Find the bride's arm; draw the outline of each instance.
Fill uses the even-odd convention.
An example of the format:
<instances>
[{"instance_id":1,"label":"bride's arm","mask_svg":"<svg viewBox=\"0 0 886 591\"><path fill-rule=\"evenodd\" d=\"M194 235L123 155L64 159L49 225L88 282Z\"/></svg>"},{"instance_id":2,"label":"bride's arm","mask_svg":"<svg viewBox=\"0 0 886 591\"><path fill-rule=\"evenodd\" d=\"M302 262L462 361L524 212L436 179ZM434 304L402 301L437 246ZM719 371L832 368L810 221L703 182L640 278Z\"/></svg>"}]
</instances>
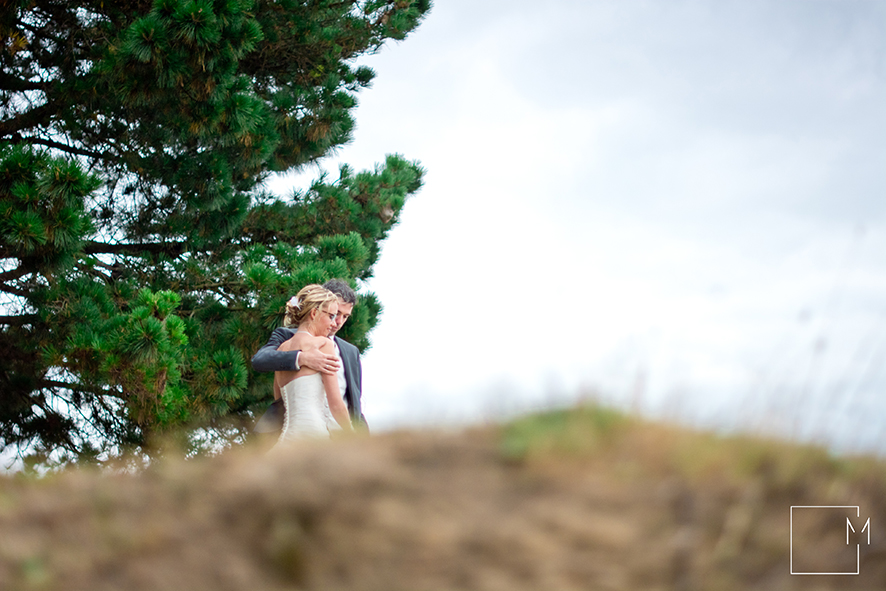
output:
<instances>
[{"instance_id":1,"label":"bride's arm","mask_svg":"<svg viewBox=\"0 0 886 591\"><path fill-rule=\"evenodd\" d=\"M344 431L353 431L353 429L347 407L342 397L339 387L338 380L336 374L328 374L322 373L321 377L326 394L328 405L331 412L336 421ZM332 341L327 339L327 342L319 349L326 353L334 353L334 345Z\"/></svg>"}]
</instances>

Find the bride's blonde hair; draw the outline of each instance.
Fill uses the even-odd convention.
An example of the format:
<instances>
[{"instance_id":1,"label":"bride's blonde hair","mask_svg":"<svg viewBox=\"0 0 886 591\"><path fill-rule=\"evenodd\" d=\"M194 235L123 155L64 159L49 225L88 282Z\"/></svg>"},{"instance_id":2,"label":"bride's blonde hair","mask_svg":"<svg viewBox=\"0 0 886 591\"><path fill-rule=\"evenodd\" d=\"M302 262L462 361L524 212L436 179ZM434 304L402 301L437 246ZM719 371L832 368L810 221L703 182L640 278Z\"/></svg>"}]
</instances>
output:
<instances>
[{"instance_id":1,"label":"bride's blonde hair","mask_svg":"<svg viewBox=\"0 0 886 591\"><path fill-rule=\"evenodd\" d=\"M288 301L285 307L284 326L288 327L300 325L304 319L310 316L312 310L317 309L322 310L324 306L329 303L337 301L337 296L332 292L317 284L310 284L301 289L296 295Z\"/></svg>"}]
</instances>

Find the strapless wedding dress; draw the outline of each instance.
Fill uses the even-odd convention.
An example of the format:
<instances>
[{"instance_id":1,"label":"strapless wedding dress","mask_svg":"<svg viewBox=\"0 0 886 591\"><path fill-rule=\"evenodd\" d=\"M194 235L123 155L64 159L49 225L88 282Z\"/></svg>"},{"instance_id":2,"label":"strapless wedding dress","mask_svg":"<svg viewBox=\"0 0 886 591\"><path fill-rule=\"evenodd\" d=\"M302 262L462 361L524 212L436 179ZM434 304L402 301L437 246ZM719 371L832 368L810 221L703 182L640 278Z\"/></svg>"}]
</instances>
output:
<instances>
[{"instance_id":1,"label":"strapless wedding dress","mask_svg":"<svg viewBox=\"0 0 886 591\"><path fill-rule=\"evenodd\" d=\"M329 408L325 390L320 372L297 378L284 385L281 389L281 394L285 408L284 426L277 445L294 440L314 438L329 438L332 431L342 429L335 420Z\"/></svg>"}]
</instances>

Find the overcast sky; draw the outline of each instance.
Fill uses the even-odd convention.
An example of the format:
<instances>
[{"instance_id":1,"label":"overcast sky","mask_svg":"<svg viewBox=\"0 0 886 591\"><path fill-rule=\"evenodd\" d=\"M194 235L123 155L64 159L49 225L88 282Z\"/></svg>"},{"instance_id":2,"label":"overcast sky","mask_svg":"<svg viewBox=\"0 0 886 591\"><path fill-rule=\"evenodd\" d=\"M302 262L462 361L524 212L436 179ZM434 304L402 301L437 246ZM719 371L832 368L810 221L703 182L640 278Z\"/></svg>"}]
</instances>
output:
<instances>
[{"instance_id":1,"label":"overcast sky","mask_svg":"<svg viewBox=\"0 0 886 591\"><path fill-rule=\"evenodd\" d=\"M886 1L558 0L540 2L438 0L426 21L411 37L364 61L378 72L373 87L361 93L354 142L321 165L334 172L340 162L367 169L393 151L421 161L428 171L425 186L403 209L400 224L390 234L370 285L386 308L364 359L364 407L374 428L482 419L521 409L567 401L592 392L610 402L691 421L772 428L784 434L828 439L839 447L872 446L886 434L886 113ZM317 177L315 169L273 183L280 195Z\"/></svg>"}]
</instances>

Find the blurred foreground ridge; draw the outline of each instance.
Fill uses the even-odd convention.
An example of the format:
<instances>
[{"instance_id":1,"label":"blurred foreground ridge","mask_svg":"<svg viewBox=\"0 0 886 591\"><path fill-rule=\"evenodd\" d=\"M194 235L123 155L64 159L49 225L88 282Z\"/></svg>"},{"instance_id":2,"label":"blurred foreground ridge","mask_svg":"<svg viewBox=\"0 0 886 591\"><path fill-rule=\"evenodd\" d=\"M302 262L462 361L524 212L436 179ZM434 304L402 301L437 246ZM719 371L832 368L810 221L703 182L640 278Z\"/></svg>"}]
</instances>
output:
<instances>
[{"instance_id":1,"label":"blurred foreground ridge","mask_svg":"<svg viewBox=\"0 0 886 591\"><path fill-rule=\"evenodd\" d=\"M246 449L209 460L164 463L138 475L109 475L77 470L34 481L21 477L0 479L0 590L16 590L297 589L405 591L441 589L811 589L882 589L886 584L886 546L878 530L886 521L886 472L881 461L865 458L836 460L820 449L748 438L725 438L644 422L606 409L585 407L520 418L508 425L455 433L403 433L300 447L274 457ZM842 577L801 577L789 575L791 505L860 505L873 523L872 544L860 546L861 575ZM816 555L815 529L833 525L821 522L804 530L813 559Z\"/></svg>"}]
</instances>

